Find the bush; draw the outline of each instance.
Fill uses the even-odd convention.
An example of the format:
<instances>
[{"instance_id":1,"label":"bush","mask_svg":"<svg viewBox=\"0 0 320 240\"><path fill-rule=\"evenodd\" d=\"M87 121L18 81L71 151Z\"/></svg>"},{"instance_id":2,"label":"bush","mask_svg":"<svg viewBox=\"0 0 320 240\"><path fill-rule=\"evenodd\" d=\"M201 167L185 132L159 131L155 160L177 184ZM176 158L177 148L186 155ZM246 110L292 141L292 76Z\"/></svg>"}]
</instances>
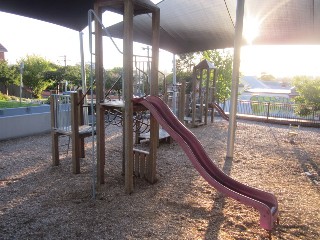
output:
<instances>
[{"instance_id":1,"label":"bush","mask_svg":"<svg viewBox=\"0 0 320 240\"><path fill-rule=\"evenodd\" d=\"M6 95L5 95L0 92L0 100L5 101L11 100L10 99L10 97Z\"/></svg>"}]
</instances>

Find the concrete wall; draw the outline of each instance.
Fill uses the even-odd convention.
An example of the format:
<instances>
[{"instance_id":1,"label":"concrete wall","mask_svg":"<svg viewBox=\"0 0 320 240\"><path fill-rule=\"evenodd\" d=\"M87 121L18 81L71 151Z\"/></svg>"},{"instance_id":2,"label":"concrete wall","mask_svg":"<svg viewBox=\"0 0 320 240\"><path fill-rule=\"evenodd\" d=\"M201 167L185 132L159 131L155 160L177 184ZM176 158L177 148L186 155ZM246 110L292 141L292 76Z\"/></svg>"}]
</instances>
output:
<instances>
[{"instance_id":1,"label":"concrete wall","mask_svg":"<svg viewBox=\"0 0 320 240\"><path fill-rule=\"evenodd\" d=\"M12 116L4 117L0 117L0 140L10 139L14 138L28 136L48 132L50 132L51 128L51 116L50 112L43 112L45 113L40 113L28 114Z\"/></svg>"},{"instance_id":2,"label":"concrete wall","mask_svg":"<svg viewBox=\"0 0 320 240\"><path fill-rule=\"evenodd\" d=\"M2 117L15 116L29 114L39 113L50 112L50 105L42 105L38 106L24 107L14 108L10 108L0 109L0 118Z\"/></svg>"}]
</instances>

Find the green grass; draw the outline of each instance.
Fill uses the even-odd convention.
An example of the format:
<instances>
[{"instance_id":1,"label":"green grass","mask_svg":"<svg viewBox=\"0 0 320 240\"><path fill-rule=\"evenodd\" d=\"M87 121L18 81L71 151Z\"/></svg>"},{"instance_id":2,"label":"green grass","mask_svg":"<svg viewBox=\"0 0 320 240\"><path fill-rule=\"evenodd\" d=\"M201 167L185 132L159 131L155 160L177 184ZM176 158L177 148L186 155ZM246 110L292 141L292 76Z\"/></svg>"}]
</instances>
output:
<instances>
[{"instance_id":1,"label":"green grass","mask_svg":"<svg viewBox=\"0 0 320 240\"><path fill-rule=\"evenodd\" d=\"M35 104L28 102L21 102L21 103L20 105L20 101L10 101L0 100L0 109L7 108L13 108L24 107L33 106L37 106L40 104Z\"/></svg>"}]
</instances>

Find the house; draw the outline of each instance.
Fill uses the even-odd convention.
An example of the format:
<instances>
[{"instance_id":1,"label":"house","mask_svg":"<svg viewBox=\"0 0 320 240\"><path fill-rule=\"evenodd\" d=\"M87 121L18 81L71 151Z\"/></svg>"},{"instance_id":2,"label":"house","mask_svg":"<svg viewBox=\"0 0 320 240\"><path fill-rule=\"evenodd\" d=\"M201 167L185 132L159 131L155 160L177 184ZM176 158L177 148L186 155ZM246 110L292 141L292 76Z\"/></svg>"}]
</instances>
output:
<instances>
[{"instance_id":1,"label":"house","mask_svg":"<svg viewBox=\"0 0 320 240\"><path fill-rule=\"evenodd\" d=\"M0 42L0 60L5 60L5 58L4 53L8 51L7 50Z\"/></svg>"}]
</instances>

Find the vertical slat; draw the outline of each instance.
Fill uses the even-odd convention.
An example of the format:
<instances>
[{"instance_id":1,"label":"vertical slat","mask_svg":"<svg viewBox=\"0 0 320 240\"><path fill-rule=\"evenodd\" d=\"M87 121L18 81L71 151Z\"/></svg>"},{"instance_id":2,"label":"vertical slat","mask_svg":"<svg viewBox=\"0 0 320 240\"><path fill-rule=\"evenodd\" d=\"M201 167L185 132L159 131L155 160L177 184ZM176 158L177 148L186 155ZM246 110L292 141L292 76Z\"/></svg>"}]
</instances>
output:
<instances>
[{"instance_id":1,"label":"vertical slat","mask_svg":"<svg viewBox=\"0 0 320 240\"><path fill-rule=\"evenodd\" d=\"M144 154L140 154L139 159L139 174L141 178L145 177L146 175L146 161L147 155Z\"/></svg>"},{"instance_id":2,"label":"vertical slat","mask_svg":"<svg viewBox=\"0 0 320 240\"><path fill-rule=\"evenodd\" d=\"M140 136L140 132L141 124L140 120L143 120L139 118L141 117L139 116L141 116L140 113L138 113L136 114L135 129L135 144L139 144L140 140L139 138Z\"/></svg>"},{"instance_id":3,"label":"vertical slat","mask_svg":"<svg viewBox=\"0 0 320 240\"><path fill-rule=\"evenodd\" d=\"M134 175L138 177L140 175L139 168L139 156L140 154L138 152L134 151Z\"/></svg>"}]
</instances>

